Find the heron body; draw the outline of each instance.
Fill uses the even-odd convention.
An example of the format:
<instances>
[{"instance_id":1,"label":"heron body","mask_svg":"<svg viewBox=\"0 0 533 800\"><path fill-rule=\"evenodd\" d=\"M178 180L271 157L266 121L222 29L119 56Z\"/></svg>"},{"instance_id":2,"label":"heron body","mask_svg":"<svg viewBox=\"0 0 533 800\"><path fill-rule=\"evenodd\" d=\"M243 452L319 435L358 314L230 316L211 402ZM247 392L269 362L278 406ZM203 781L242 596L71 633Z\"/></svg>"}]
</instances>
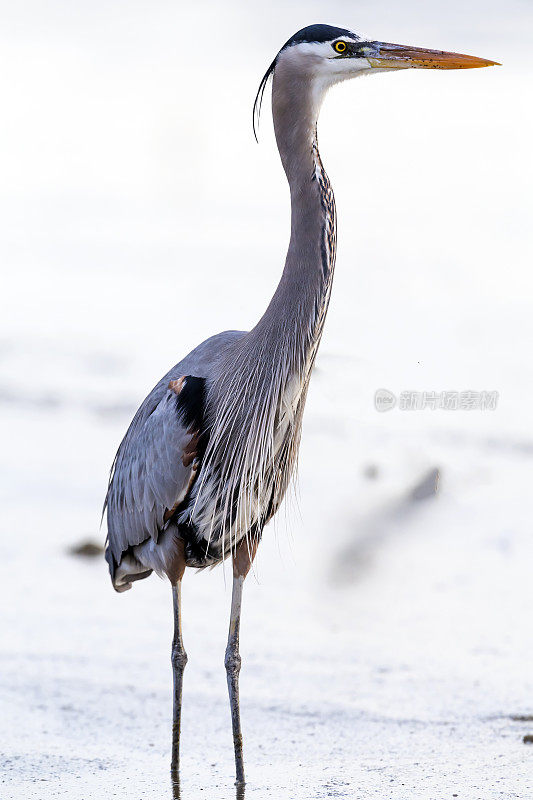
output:
<instances>
[{"instance_id":1,"label":"heron body","mask_svg":"<svg viewBox=\"0 0 533 800\"><path fill-rule=\"evenodd\" d=\"M238 698L238 640L242 586L266 524L278 510L294 472L309 381L323 330L331 291L335 263L336 217L333 193L318 151L317 121L323 97L331 85L362 74L409 67L458 68L489 65L495 63L466 56L391 45L365 39L346 29L316 24L296 33L281 49L262 80L254 108L254 130L267 80L272 76L272 107L276 140L291 194L291 237L281 280L263 316L250 332L226 331L204 341L165 375L142 403L119 447L111 474L106 500L108 531L106 556L115 590L122 592L154 571L169 578L173 590L175 622L173 649L174 690L173 769L177 773L182 681L186 657L182 642L180 586L185 566L201 568L215 565L232 555L234 578L230 631L226 656L238 782L244 781Z\"/></svg>"},{"instance_id":2,"label":"heron body","mask_svg":"<svg viewBox=\"0 0 533 800\"><path fill-rule=\"evenodd\" d=\"M175 535L184 540L187 566L211 566L226 557L245 536L259 537L263 528L281 503L295 465L308 382L323 328L331 288L335 256L335 208L332 190L320 158L316 137L316 109L306 96L288 97L284 83L279 90L275 80L273 90L277 138L291 184L292 220L291 241L281 281L264 315L251 332L224 332L201 344L161 380L142 405L119 449L108 496L109 560L114 572L115 589L128 589L132 578L152 570L168 574L167 564L173 559L172 544ZM185 470L183 464L157 463L169 450L158 447L168 436L168 425L175 425L180 413L185 415L199 451ZM165 496L155 478L157 467L167 481L174 468L189 491ZM305 138L287 137L285 115L296 112L306 127ZM154 428L153 412L159 424L154 444L152 472L146 463L146 427ZM179 389L169 383L185 378ZM132 540L132 523L139 535ZM144 500L135 504L135 493Z\"/></svg>"}]
</instances>

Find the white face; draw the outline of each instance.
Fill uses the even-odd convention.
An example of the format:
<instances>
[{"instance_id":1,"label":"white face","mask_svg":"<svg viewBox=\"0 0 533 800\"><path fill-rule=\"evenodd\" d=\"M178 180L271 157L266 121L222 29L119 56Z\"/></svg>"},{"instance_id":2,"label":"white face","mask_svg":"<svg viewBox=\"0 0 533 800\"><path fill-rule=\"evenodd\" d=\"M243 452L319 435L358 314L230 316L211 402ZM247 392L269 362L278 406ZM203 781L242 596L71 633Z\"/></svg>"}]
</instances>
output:
<instances>
[{"instance_id":1,"label":"white face","mask_svg":"<svg viewBox=\"0 0 533 800\"><path fill-rule=\"evenodd\" d=\"M280 53L278 60L298 71L301 75L320 84L323 90L336 83L371 71L373 67L366 56L372 57L376 53L374 43L370 40L354 34L350 36L344 35L327 42L304 42L289 46Z\"/></svg>"}]
</instances>

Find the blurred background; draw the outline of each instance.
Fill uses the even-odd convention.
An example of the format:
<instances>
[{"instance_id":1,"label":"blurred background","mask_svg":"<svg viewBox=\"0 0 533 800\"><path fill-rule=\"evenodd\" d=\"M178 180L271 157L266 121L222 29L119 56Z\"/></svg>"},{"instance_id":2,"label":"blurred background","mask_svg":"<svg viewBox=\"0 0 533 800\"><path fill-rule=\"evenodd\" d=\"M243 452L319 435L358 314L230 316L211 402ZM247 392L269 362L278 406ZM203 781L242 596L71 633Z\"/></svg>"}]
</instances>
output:
<instances>
[{"instance_id":1,"label":"blurred background","mask_svg":"<svg viewBox=\"0 0 533 800\"><path fill-rule=\"evenodd\" d=\"M528 796L532 785L533 696L531 622L533 412L532 405L531 60L533 9L529 0L426 0L215 2L6 0L0 4L0 254L1 594L2 798L169 797L171 599L168 585L152 577L124 595L114 594L101 553L100 515L110 464L133 411L161 375L202 339L223 329L249 329L262 313L280 277L289 233L289 196L273 139L269 98L265 102L258 147L251 133L251 110L258 82L280 46L297 29L316 22L339 25L381 40L463 52L503 62L502 68L456 72L412 71L346 83L330 92L319 125L320 152L336 192L339 221L337 270L329 316L306 409L297 490L266 533L244 595L241 687L249 798L489 798ZM184 638L189 657L184 689L182 798L220 800L234 796L231 732L223 663L230 597L229 570L220 569L184 580ZM374 393L381 387L393 392L498 391L496 410L375 410Z\"/></svg>"}]
</instances>

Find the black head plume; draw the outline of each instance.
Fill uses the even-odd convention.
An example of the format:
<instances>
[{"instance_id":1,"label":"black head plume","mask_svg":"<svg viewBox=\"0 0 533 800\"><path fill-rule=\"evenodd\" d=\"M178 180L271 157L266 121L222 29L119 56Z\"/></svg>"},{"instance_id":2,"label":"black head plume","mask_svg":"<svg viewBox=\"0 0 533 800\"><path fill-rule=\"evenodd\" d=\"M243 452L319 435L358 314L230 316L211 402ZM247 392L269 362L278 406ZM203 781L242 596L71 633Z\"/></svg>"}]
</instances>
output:
<instances>
[{"instance_id":1,"label":"black head plume","mask_svg":"<svg viewBox=\"0 0 533 800\"><path fill-rule=\"evenodd\" d=\"M253 106L253 133L257 143L258 139L257 133L260 117L264 93L269 79L274 71L279 53L278 53L273 61L268 68L260 83Z\"/></svg>"}]
</instances>

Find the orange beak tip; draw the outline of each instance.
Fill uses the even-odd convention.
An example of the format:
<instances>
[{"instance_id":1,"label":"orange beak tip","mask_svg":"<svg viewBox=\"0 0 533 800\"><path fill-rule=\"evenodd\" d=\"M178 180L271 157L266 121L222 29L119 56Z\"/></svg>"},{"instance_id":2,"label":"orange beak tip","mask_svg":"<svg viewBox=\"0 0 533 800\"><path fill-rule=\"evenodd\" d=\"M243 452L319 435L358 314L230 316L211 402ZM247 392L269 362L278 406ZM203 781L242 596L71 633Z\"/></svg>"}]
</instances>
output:
<instances>
[{"instance_id":1,"label":"orange beak tip","mask_svg":"<svg viewBox=\"0 0 533 800\"><path fill-rule=\"evenodd\" d=\"M437 69L447 70L479 68L491 66L502 66L499 62L473 56L449 52L384 43L379 43L379 50L377 56L367 58L372 66L396 69L400 68Z\"/></svg>"},{"instance_id":2,"label":"orange beak tip","mask_svg":"<svg viewBox=\"0 0 533 800\"><path fill-rule=\"evenodd\" d=\"M480 63L479 66L481 67L502 66L502 64L501 63L486 59L479 59Z\"/></svg>"}]
</instances>

